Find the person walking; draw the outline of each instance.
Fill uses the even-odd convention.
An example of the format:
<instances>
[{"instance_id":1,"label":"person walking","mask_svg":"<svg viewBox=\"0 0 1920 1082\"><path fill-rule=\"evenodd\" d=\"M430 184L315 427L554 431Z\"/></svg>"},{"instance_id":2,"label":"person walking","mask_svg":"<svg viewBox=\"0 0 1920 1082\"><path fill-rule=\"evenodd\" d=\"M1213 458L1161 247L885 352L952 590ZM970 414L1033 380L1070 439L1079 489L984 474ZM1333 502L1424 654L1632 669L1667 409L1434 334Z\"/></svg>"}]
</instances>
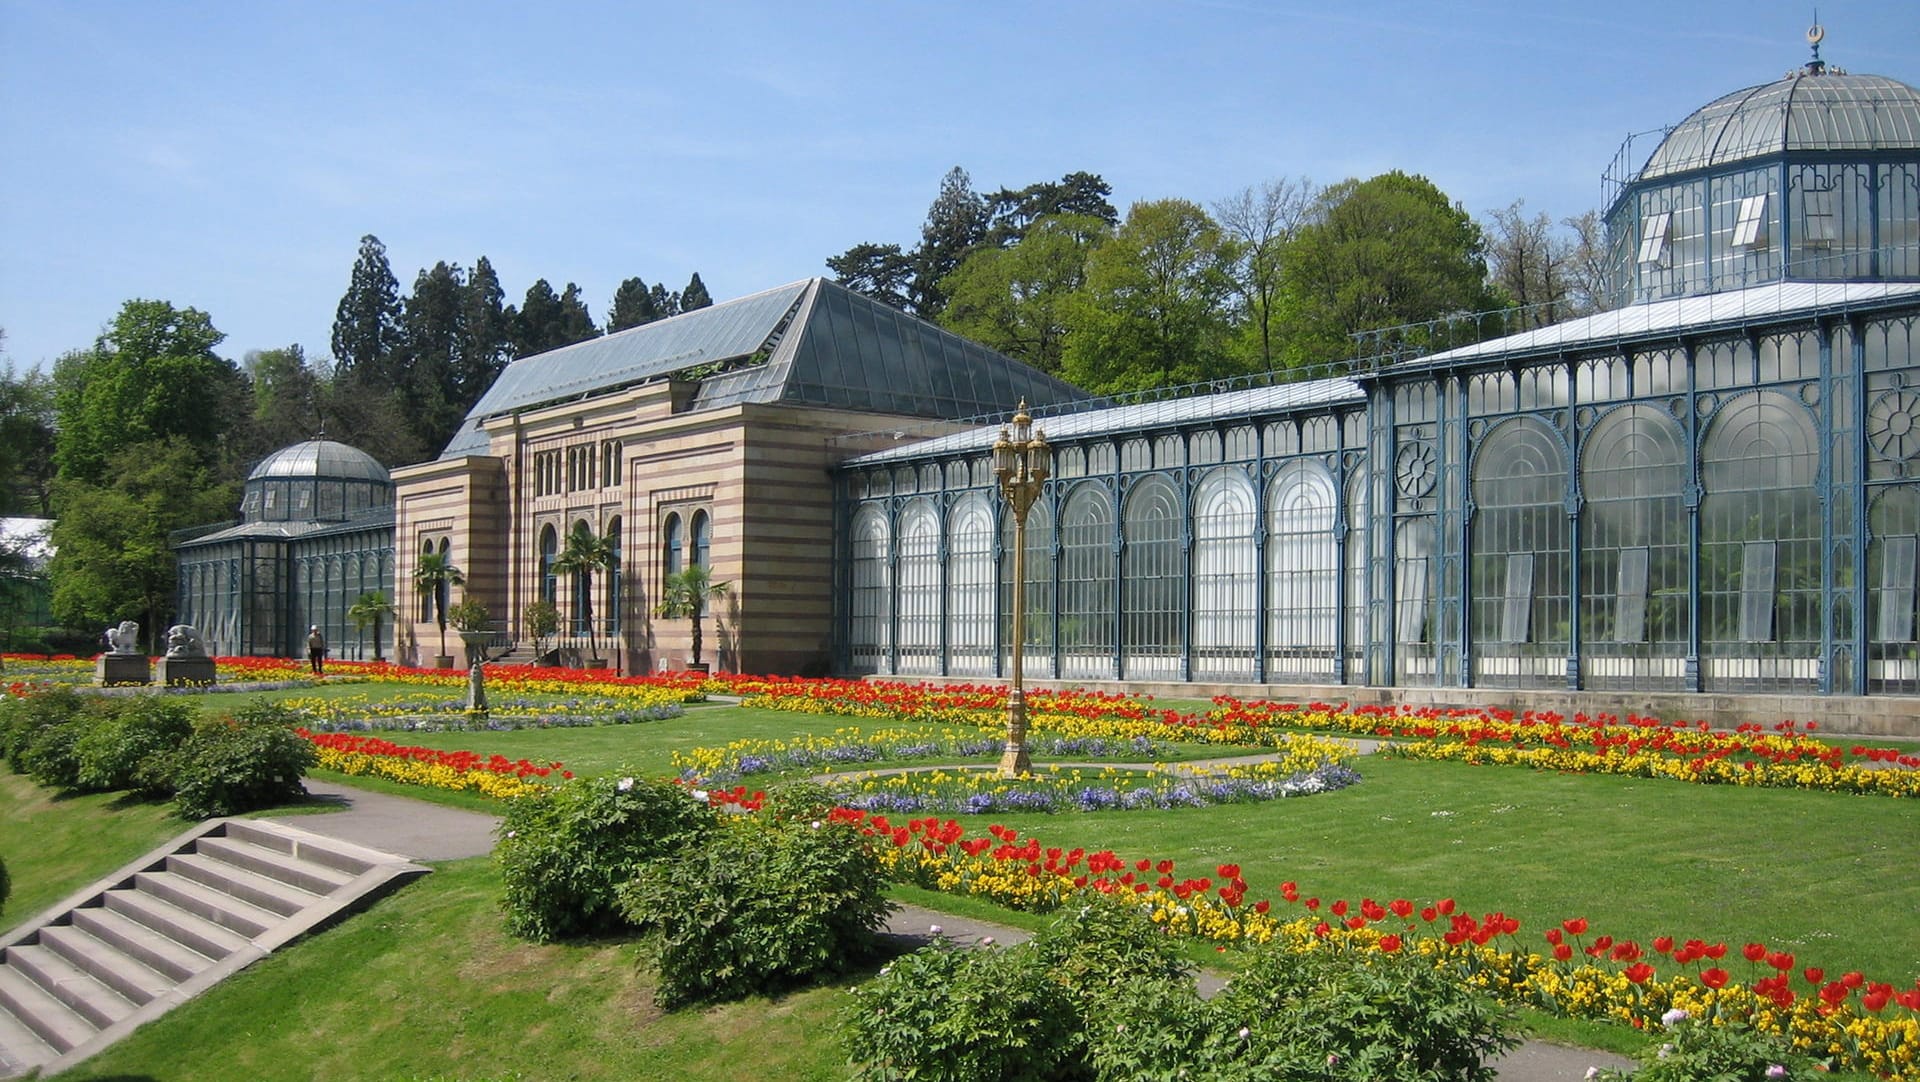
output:
<instances>
[{"instance_id":1,"label":"person walking","mask_svg":"<svg viewBox=\"0 0 1920 1082\"><path fill-rule=\"evenodd\" d=\"M317 675L324 675L323 668L323 663L327 648L327 643L319 627L315 625L310 627L307 639L307 650L311 673Z\"/></svg>"}]
</instances>

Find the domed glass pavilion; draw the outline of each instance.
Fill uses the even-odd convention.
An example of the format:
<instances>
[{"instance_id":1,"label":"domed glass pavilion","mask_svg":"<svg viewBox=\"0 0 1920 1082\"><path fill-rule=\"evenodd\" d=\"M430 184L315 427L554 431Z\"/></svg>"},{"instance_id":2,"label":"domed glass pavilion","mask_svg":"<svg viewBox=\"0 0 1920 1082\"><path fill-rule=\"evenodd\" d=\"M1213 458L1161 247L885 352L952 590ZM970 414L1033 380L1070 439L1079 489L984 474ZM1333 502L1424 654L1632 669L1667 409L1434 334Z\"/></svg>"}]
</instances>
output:
<instances>
[{"instance_id":1,"label":"domed glass pavilion","mask_svg":"<svg viewBox=\"0 0 1920 1082\"><path fill-rule=\"evenodd\" d=\"M1616 303L1637 303L1781 281L1920 281L1920 165L1913 158L1920 141L1920 90L1892 78L1846 73L1819 60L1821 29L1809 31L1815 58L1778 81L1738 90L1705 105L1672 128L1631 178L1609 177L1613 197L1606 213ZM1615 173L1632 160L1632 139L1616 161Z\"/></svg>"},{"instance_id":2,"label":"domed glass pavilion","mask_svg":"<svg viewBox=\"0 0 1920 1082\"><path fill-rule=\"evenodd\" d=\"M240 507L241 521L203 530L177 543L180 621L198 627L216 654L299 656L309 626L320 626L334 657L369 658L376 656L375 630L357 628L345 613L364 592L379 591L393 602L393 483L386 468L369 454L335 440L315 439L288 446L262 459L248 474ZM381 624L380 635L391 635L391 619Z\"/></svg>"}]
</instances>

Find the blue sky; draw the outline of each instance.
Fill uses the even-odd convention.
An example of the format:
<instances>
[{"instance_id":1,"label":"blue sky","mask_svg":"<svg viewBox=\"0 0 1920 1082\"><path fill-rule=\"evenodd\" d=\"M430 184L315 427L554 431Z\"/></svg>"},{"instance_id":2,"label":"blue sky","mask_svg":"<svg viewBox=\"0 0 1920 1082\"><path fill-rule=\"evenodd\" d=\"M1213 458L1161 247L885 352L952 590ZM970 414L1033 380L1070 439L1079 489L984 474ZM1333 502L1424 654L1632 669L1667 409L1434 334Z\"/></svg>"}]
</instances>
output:
<instances>
[{"instance_id":1,"label":"blue sky","mask_svg":"<svg viewBox=\"0 0 1920 1082\"><path fill-rule=\"evenodd\" d=\"M628 275L678 288L697 270L718 300L824 273L823 260L862 240L913 242L944 171L960 164L982 191L1096 171L1114 187L1114 204L1175 196L1207 203L1275 177L1304 175L1322 183L1398 168L1427 175L1477 217L1518 199L1559 219L1597 204L1600 176L1627 134L1667 126L1724 92L1775 79L1805 60L1809 5L1762 0L1489 3L1033 2L700 3L132 3L0 1L0 319L6 355L23 368L89 345L126 299L145 296L205 310L226 336L224 355L297 343L321 357L362 234L381 236L404 292L423 266L489 257L513 303L536 278L579 283L597 320ZM1910 0L1825 0L1826 60L1920 84L1920 9Z\"/></svg>"}]
</instances>

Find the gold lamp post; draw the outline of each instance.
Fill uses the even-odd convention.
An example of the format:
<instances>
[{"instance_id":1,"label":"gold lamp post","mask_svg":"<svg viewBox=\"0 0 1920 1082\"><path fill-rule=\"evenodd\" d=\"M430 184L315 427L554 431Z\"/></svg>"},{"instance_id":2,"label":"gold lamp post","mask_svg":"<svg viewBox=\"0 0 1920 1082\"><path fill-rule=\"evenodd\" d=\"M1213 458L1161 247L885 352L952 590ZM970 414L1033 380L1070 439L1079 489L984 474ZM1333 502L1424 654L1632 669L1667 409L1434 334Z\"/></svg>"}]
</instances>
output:
<instances>
[{"instance_id":1,"label":"gold lamp post","mask_svg":"<svg viewBox=\"0 0 1920 1082\"><path fill-rule=\"evenodd\" d=\"M1008 699L1006 747L1000 765L1000 776L1010 778L1029 772L1031 764L1026 745L1027 720L1023 682L1023 666L1025 627L1025 532L1028 513L1050 471L1050 449L1042 433L1032 427L1027 405L1023 399L1010 428L1003 428L993 447L994 472L1002 495L1012 511L1015 523L1012 586L1012 659L1011 686Z\"/></svg>"}]
</instances>

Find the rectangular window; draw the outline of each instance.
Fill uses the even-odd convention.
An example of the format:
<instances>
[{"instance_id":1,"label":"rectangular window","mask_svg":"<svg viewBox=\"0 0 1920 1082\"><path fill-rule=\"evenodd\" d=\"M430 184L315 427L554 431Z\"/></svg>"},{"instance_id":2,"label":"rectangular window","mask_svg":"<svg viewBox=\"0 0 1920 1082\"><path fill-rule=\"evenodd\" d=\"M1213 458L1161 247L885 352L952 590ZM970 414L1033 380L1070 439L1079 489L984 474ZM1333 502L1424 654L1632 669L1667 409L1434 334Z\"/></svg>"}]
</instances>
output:
<instances>
[{"instance_id":1,"label":"rectangular window","mask_svg":"<svg viewBox=\"0 0 1920 1082\"><path fill-rule=\"evenodd\" d=\"M1642 264L1663 264L1667 254L1667 245L1672 216L1671 212L1659 212L1649 216L1644 223L1637 261Z\"/></svg>"},{"instance_id":2,"label":"rectangular window","mask_svg":"<svg viewBox=\"0 0 1920 1082\"><path fill-rule=\"evenodd\" d=\"M1614 617L1614 641L1621 643L1646 642L1645 625L1650 564L1650 549L1642 547L1623 549L1619 552L1616 583L1616 607Z\"/></svg>"},{"instance_id":3,"label":"rectangular window","mask_svg":"<svg viewBox=\"0 0 1920 1082\"><path fill-rule=\"evenodd\" d=\"M1768 195L1762 194L1743 198L1740 203L1737 220L1734 227L1731 243L1734 247L1761 249L1767 247L1768 241L1766 214Z\"/></svg>"},{"instance_id":4,"label":"rectangular window","mask_svg":"<svg viewBox=\"0 0 1920 1082\"><path fill-rule=\"evenodd\" d=\"M1534 553L1517 553L1509 555L1506 565L1505 593L1501 624L1501 641L1509 643L1522 643L1530 641L1530 621L1533 599Z\"/></svg>"},{"instance_id":5,"label":"rectangular window","mask_svg":"<svg viewBox=\"0 0 1920 1082\"><path fill-rule=\"evenodd\" d=\"M1739 630L1741 642L1774 642L1774 604L1777 558L1775 544L1770 541L1745 542L1743 549Z\"/></svg>"},{"instance_id":6,"label":"rectangular window","mask_svg":"<svg viewBox=\"0 0 1920 1082\"><path fill-rule=\"evenodd\" d=\"M1916 589L1916 566L1920 561L1920 538L1908 535L1884 538L1877 640L1884 643L1910 643L1915 641Z\"/></svg>"},{"instance_id":7,"label":"rectangular window","mask_svg":"<svg viewBox=\"0 0 1920 1082\"><path fill-rule=\"evenodd\" d=\"M1833 247L1837 237L1834 207L1834 194L1832 190L1813 189L1803 192L1803 220L1802 247L1824 249Z\"/></svg>"}]
</instances>

